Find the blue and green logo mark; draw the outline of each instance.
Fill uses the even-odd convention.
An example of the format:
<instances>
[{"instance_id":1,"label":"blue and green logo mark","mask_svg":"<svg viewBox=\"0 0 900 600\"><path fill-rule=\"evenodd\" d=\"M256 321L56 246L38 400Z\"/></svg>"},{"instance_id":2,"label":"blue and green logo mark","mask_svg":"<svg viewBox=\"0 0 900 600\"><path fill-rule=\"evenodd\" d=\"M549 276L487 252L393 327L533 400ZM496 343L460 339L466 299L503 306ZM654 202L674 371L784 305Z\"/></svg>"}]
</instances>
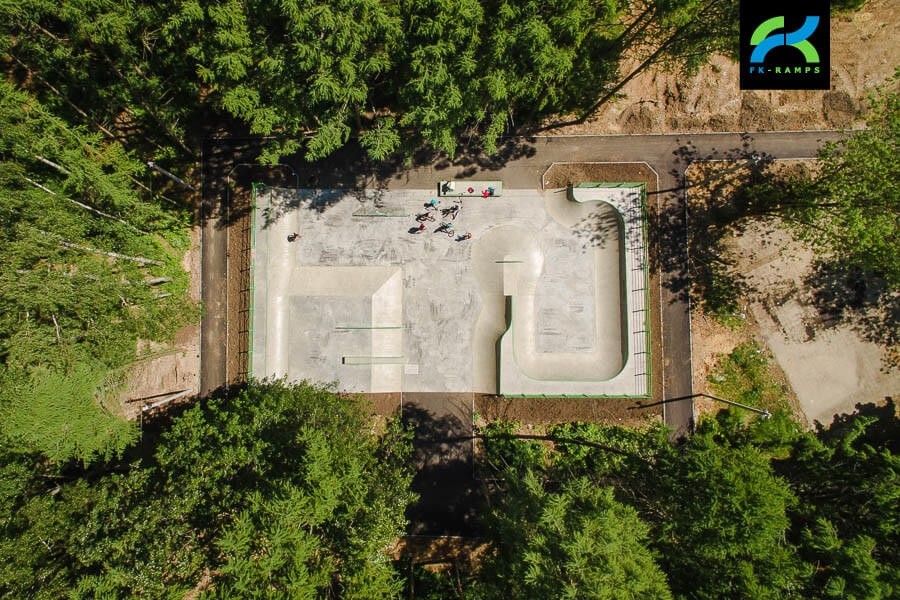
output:
<instances>
[{"instance_id":1,"label":"blue and green logo mark","mask_svg":"<svg viewBox=\"0 0 900 600\"><path fill-rule=\"evenodd\" d=\"M741 89L828 89L830 65L829 54L829 0L808 0L786 9L784 1L755 1L743 0L741 6Z\"/></svg>"},{"instance_id":2,"label":"blue and green logo mark","mask_svg":"<svg viewBox=\"0 0 900 600\"><path fill-rule=\"evenodd\" d=\"M772 34L773 31L784 29L785 25L785 16L776 16L765 21L756 28L751 37L750 44L755 47L750 58L751 64L763 64L769 51L780 46L792 46L801 52L807 64L812 63L819 63L819 54L808 38L814 33L819 24L820 18L816 16L807 16L802 26L793 32Z\"/></svg>"}]
</instances>

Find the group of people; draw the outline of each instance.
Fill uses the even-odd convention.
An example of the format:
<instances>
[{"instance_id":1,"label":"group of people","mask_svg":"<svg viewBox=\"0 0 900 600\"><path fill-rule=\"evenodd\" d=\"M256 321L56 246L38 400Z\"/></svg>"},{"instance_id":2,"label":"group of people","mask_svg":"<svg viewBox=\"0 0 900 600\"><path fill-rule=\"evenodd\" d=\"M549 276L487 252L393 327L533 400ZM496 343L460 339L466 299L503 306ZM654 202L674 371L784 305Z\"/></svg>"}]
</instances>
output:
<instances>
[{"instance_id":1,"label":"group of people","mask_svg":"<svg viewBox=\"0 0 900 600\"><path fill-rule=\"evenodd\" d=\"M461 209L462 205L462 201L458 199L454 200L452 205L446 208L440 208L440 201L434 198L423 204L427 211L416 215L416 220L419 224L413 229L417 233L424 233L426 230L426 222L434 222L436 215L439 209L442 219L440 225L433 231L436 233L444 233L451 237L456 235L453 224ZM471 238L472 234L468 232L464 234L456 236L456 241L463 241Z\"/></svg>"}]
</instances>

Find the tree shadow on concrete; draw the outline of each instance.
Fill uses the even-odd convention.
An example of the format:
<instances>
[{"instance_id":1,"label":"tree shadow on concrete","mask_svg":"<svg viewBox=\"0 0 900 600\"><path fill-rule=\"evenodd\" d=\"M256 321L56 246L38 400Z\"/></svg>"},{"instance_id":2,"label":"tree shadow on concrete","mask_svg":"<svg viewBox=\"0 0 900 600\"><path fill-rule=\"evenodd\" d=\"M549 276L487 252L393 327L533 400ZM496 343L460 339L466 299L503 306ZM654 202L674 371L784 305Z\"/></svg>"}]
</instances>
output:
<instances>
[{"instance_id":1,"label":"tree shadow on concrete","mask_svg":"<svg viewBox=\"0 0 900 600\"><path fill-rule=\"evenodd\" d=\"M604 248L609 244L619 244L624 238L624 232L634 226L641 227L640 217L628 216L622 219L619 212L610 205L602 203L598 208L572 226L572 231L576 238L581 240L584 248Z\"/></svg>"},{"instance_id":2,"label":"tree shadow on concrete","mask_svg":"<svg viewBox=\"0 0 900 600\"><path fill-rule=\"evenodd\" d=\"M812 298L812 304L817 313L816 323L811 324L813 330L831 328L840 325L847 325L864 340L874 343L884 348L882 369L886 371L900 367L900 292L891 289L883 278L851 265L833 259L818 261L804 283Z\"/></svg>"},{"instance_id":3,"label":"tree shadow on concrete","mask_svg":"<svg viewBox=\"0 0 900 600\"><path fill-rule=\"evenodd\" d=\"M344 194L339 190L325 189L277 189L273 188L268 195L268 204L260 212L263 221L261 225L263 229L271 227L282 217L289 212L300 209L304 209L321 214L341 200Z\"/></svg>"},{"instance_id":4,"label":"tree shadow on concrete","mask_svg":"<svg viewBox=\"0 0 900 600\"><path fill-rule=\"evenodd\" d=\"M204 141L202 170L203 176L201 215L206 218L215 217L217 227L226 228L249 214L252 185L256 183L278 188L318 190L342 190L351 194L379 190L382 195L391 181L403 181L411 170L428 166L438 171L452 171L443 176L448 179L471 177L480 172L498 170L519 159L533 156L536 152L534 138L509 137L500 140L497 152L488 156L473 143L461 143L453 157L432 148L423 146L406 147L389 159L378 161L369 158L356 141L349 142L325 158L309 163L301 153L283 158L278 165L262 165L257 162L265 141L260 137L210 139ZM279 216L288 210L305 208L322 211L332 204L325 202L299 203L295 206L284 204Z\"/></svg>"},{"instance_id":5,"label":"tree shadow on concrete","mask_svg":"<svg viewBox=\"0 0 900 600\"><path fill-rule=\"evenodd\" d=\"M442 160L437 160L434 166L436 170L457 169L455 173L447 178L463 178L472 177L483 171L496 171L504 168L510 163L520 159L533 157L537 152L534 146L535 138L526 138L514 137L500 140L497 151L493 154L487 155L478 147L474 145L464 145L459 148L456 156L452 158L444 156Z\"/></svg>"},{"instance_id":6,"label":"tree shadow on concrete","mask_svg":"<svg viewBox=\"0 0 900 600\"><path fill-rule=\"evenodd\" d=\"M402 420L413 432L414 461L417 471L411 487L419 496L419 501L408 509L407 516L410 521L408 533L412 535L472 535L478 532L478 516L484 497L481 487L473 476L473 447L471 413L470 408L460 411L453 407L448 411L436 401L407 402L404 398ZM470 416L465 418L466 410Z\"/></svg>"},{"instance_id":7,"label":"tree shadow on concrete","mask_svg":"<svg viewBox=\"0 0 900 600\"><path fill-rule=\"evenodd\" d=\"M411 170L428 167L440 172L456 169L456 173L449 173L443 178L470 177L480 171L496 171L519 159L533 156L536 152L534 138L510 137L501 139L495 154L487 155L473 143L463 143L458 146L456 154L451 157L445 152L421 145L404 147L390 158L378 161L370 158L355 140L350 142L327 157L313 162L306 162L298 154L285 160L296 167L301 183L313 177L316 182L316 187L345 189L386 187L391 181L403 181Z\"/></svg>"}]
</instances>

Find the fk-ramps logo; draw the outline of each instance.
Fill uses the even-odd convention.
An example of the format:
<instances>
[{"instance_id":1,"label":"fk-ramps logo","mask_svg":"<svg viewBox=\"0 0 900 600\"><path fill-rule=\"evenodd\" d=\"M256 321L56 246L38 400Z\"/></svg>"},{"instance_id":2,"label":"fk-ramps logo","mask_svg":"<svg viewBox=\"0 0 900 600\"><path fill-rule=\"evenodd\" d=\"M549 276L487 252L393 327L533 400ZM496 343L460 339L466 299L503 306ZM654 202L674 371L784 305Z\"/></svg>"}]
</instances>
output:
<instances>
[{"instance_id":1,"label":"fk-ramps logo","mask_svg":"<svg viewBox=\"0 0 900 600\"><path fill-rule=\"evenodd\" d=\"M740 38L740 55L741 61L740 88L745 90L812 89L830 89L830 43L829 0L801 0L793 2L782 0L741 0Z\"/></svg>"}]
</instances>

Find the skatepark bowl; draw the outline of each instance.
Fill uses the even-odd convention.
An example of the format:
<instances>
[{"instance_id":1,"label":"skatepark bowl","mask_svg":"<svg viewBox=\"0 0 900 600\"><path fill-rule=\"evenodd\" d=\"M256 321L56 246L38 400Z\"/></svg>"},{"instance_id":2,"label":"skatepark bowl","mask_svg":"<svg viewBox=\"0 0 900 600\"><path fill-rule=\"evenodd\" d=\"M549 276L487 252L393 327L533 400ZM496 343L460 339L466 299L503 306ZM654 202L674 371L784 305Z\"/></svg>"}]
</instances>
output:
<instances>
[{"instance_id":1,"label":"skatepark bowl","mask_svg":"<svg viewBox=\"0 0 900 600\"><path fill-rule=\"evenodd\" d=\"M564 190L503 190L503 196L486 198L439 198L434 190L296 190L256 187L252 238L251 376L338 383L339 390L367 393L480 393L513 396L647 396L650 385L647 273L642 184L617 184L585 184ZM426 208L433 198L439 202L435 209Z\"/></svg>"}]
</instances>

